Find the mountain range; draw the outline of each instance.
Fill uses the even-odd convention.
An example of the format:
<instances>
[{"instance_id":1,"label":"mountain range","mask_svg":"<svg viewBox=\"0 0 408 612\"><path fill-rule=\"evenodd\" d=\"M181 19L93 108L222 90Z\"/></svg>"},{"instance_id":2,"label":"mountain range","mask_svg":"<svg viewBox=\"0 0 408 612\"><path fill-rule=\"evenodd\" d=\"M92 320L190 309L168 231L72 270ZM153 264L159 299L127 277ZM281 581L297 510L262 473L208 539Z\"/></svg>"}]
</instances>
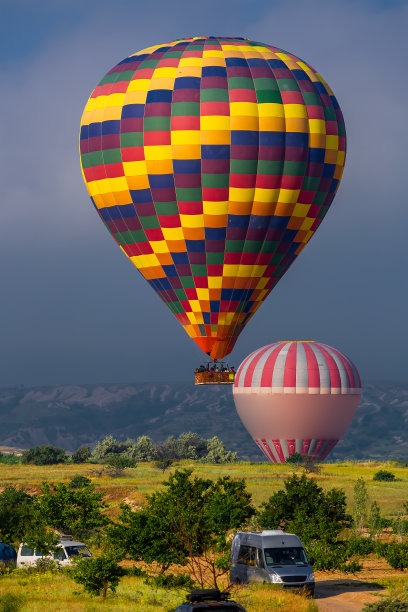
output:
<instances>
[{"instance_id":1,"label":"mountain range","mask_svg":"<svg viewBox=\"0 0 408 612\"><path fill-rule=\"evenodd\" d=\"M168 436L193 431L206 438L216 435L223 440L227 448L237 452L240 458L252 461L266 460L246 431L236 413L230 386L196 387L191 383L181 382L161 383L69 385L40 387L0 388L0 445L18 448L27 448L41 444L51 444L72 452L82 445L93 445L108 434L120 439L135 438L146 433L156 442L162 441ZM362 399L355 417L348 431L329 456L330 460L353 459L395 459L408 460L408 382L366 382L363 387Z\"/></svg>"}]
</instances>

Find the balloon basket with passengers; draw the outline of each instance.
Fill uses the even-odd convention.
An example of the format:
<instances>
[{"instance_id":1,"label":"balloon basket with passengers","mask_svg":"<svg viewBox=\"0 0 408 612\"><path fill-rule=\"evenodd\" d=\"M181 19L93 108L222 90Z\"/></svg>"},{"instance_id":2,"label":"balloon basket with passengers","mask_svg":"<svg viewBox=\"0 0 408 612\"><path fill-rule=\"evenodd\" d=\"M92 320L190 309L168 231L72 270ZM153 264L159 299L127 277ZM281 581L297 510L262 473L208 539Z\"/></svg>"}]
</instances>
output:
<instances>
[{"instance_id":1,"label":"balloon basket with passengers","mask_svg":"<svg viewBox=\"0 0 408 612\"><path fill-rule=\"evenodd\" d=\"M204 366L203 364L196 368L194 373L195 377L195 385L214 385L225 384L227 385L234 384L235 376L235 368L222 361L215 360L212 362L207 362Z\"/></svg>"}]
</instances>

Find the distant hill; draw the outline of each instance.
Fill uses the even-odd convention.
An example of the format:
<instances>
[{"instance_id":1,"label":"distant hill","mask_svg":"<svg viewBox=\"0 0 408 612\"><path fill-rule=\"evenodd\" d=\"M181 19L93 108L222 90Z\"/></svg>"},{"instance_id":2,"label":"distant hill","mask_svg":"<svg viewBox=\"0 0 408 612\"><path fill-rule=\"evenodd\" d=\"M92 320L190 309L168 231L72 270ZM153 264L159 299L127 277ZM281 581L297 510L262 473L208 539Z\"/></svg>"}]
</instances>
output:
<instances>
[{"instance_id":1,"label":"distant hill","mask_svg":"<svg viewBox=\"0 0 408 612\"><path fill-rule=\"evenodd\" d=\"M51 444L73 451L81 445L93 444L109 433L120 439L133 438L146 433L156 441L161 441L171 434L178 435L184 431L194 431L204 437L219 436L228 448L237 452L241 458L257 461L265 459L242 425L235 411L231 387L195 387L192 383L175 382L165 383L74 385L50 387L0 388L0 445L25 448L40 444ZM330 459L408 459L408 382L365 383L361 404L349 430L331 454Z\"/></svg>"}]
</instances>

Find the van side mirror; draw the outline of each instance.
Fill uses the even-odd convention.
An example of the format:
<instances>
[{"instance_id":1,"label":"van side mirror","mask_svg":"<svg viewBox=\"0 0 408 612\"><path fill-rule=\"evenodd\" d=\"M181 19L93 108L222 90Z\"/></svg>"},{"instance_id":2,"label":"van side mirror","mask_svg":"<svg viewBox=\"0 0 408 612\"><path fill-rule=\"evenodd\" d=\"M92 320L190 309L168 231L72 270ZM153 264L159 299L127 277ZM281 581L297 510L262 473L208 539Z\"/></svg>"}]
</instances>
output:
<instances>
[{"instance_id":1,"label":"van side mirror","mask_svg":"<svg viewBox=\"0 0 408 612\"><path fill-rule=\"evenodd\" d=\"M315 563L315 561L314 557L310 557L309 562L310 560L310 564L312 567Z\"/></svg>"}]
</instances>

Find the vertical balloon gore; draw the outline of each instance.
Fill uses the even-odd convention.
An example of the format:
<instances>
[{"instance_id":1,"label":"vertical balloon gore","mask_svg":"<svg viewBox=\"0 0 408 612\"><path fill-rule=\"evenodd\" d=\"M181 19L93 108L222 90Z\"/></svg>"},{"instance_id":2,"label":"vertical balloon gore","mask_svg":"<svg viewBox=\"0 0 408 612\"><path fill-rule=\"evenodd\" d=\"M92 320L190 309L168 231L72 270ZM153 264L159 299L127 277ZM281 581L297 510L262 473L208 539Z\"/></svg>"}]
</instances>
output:
<instances>
[{"instance_id":1,"label":"vertical balloon gore","mask_svg":"<svg viewBox=\"0 0 408 612\"><path fill-rule=\"evenodd\" d=\"M345 160L346 140L342 113L330 87L310 65L292 54L273 46L240 38L200 37L178 40L144 49L126 58L109 71L92 92L81 119L80 148L83 176L94 207L117 243L200 348L214 358L224 358L232 349L239 334L314 234L328 210L339 185Z\"/></svg>"}]
</instances>

